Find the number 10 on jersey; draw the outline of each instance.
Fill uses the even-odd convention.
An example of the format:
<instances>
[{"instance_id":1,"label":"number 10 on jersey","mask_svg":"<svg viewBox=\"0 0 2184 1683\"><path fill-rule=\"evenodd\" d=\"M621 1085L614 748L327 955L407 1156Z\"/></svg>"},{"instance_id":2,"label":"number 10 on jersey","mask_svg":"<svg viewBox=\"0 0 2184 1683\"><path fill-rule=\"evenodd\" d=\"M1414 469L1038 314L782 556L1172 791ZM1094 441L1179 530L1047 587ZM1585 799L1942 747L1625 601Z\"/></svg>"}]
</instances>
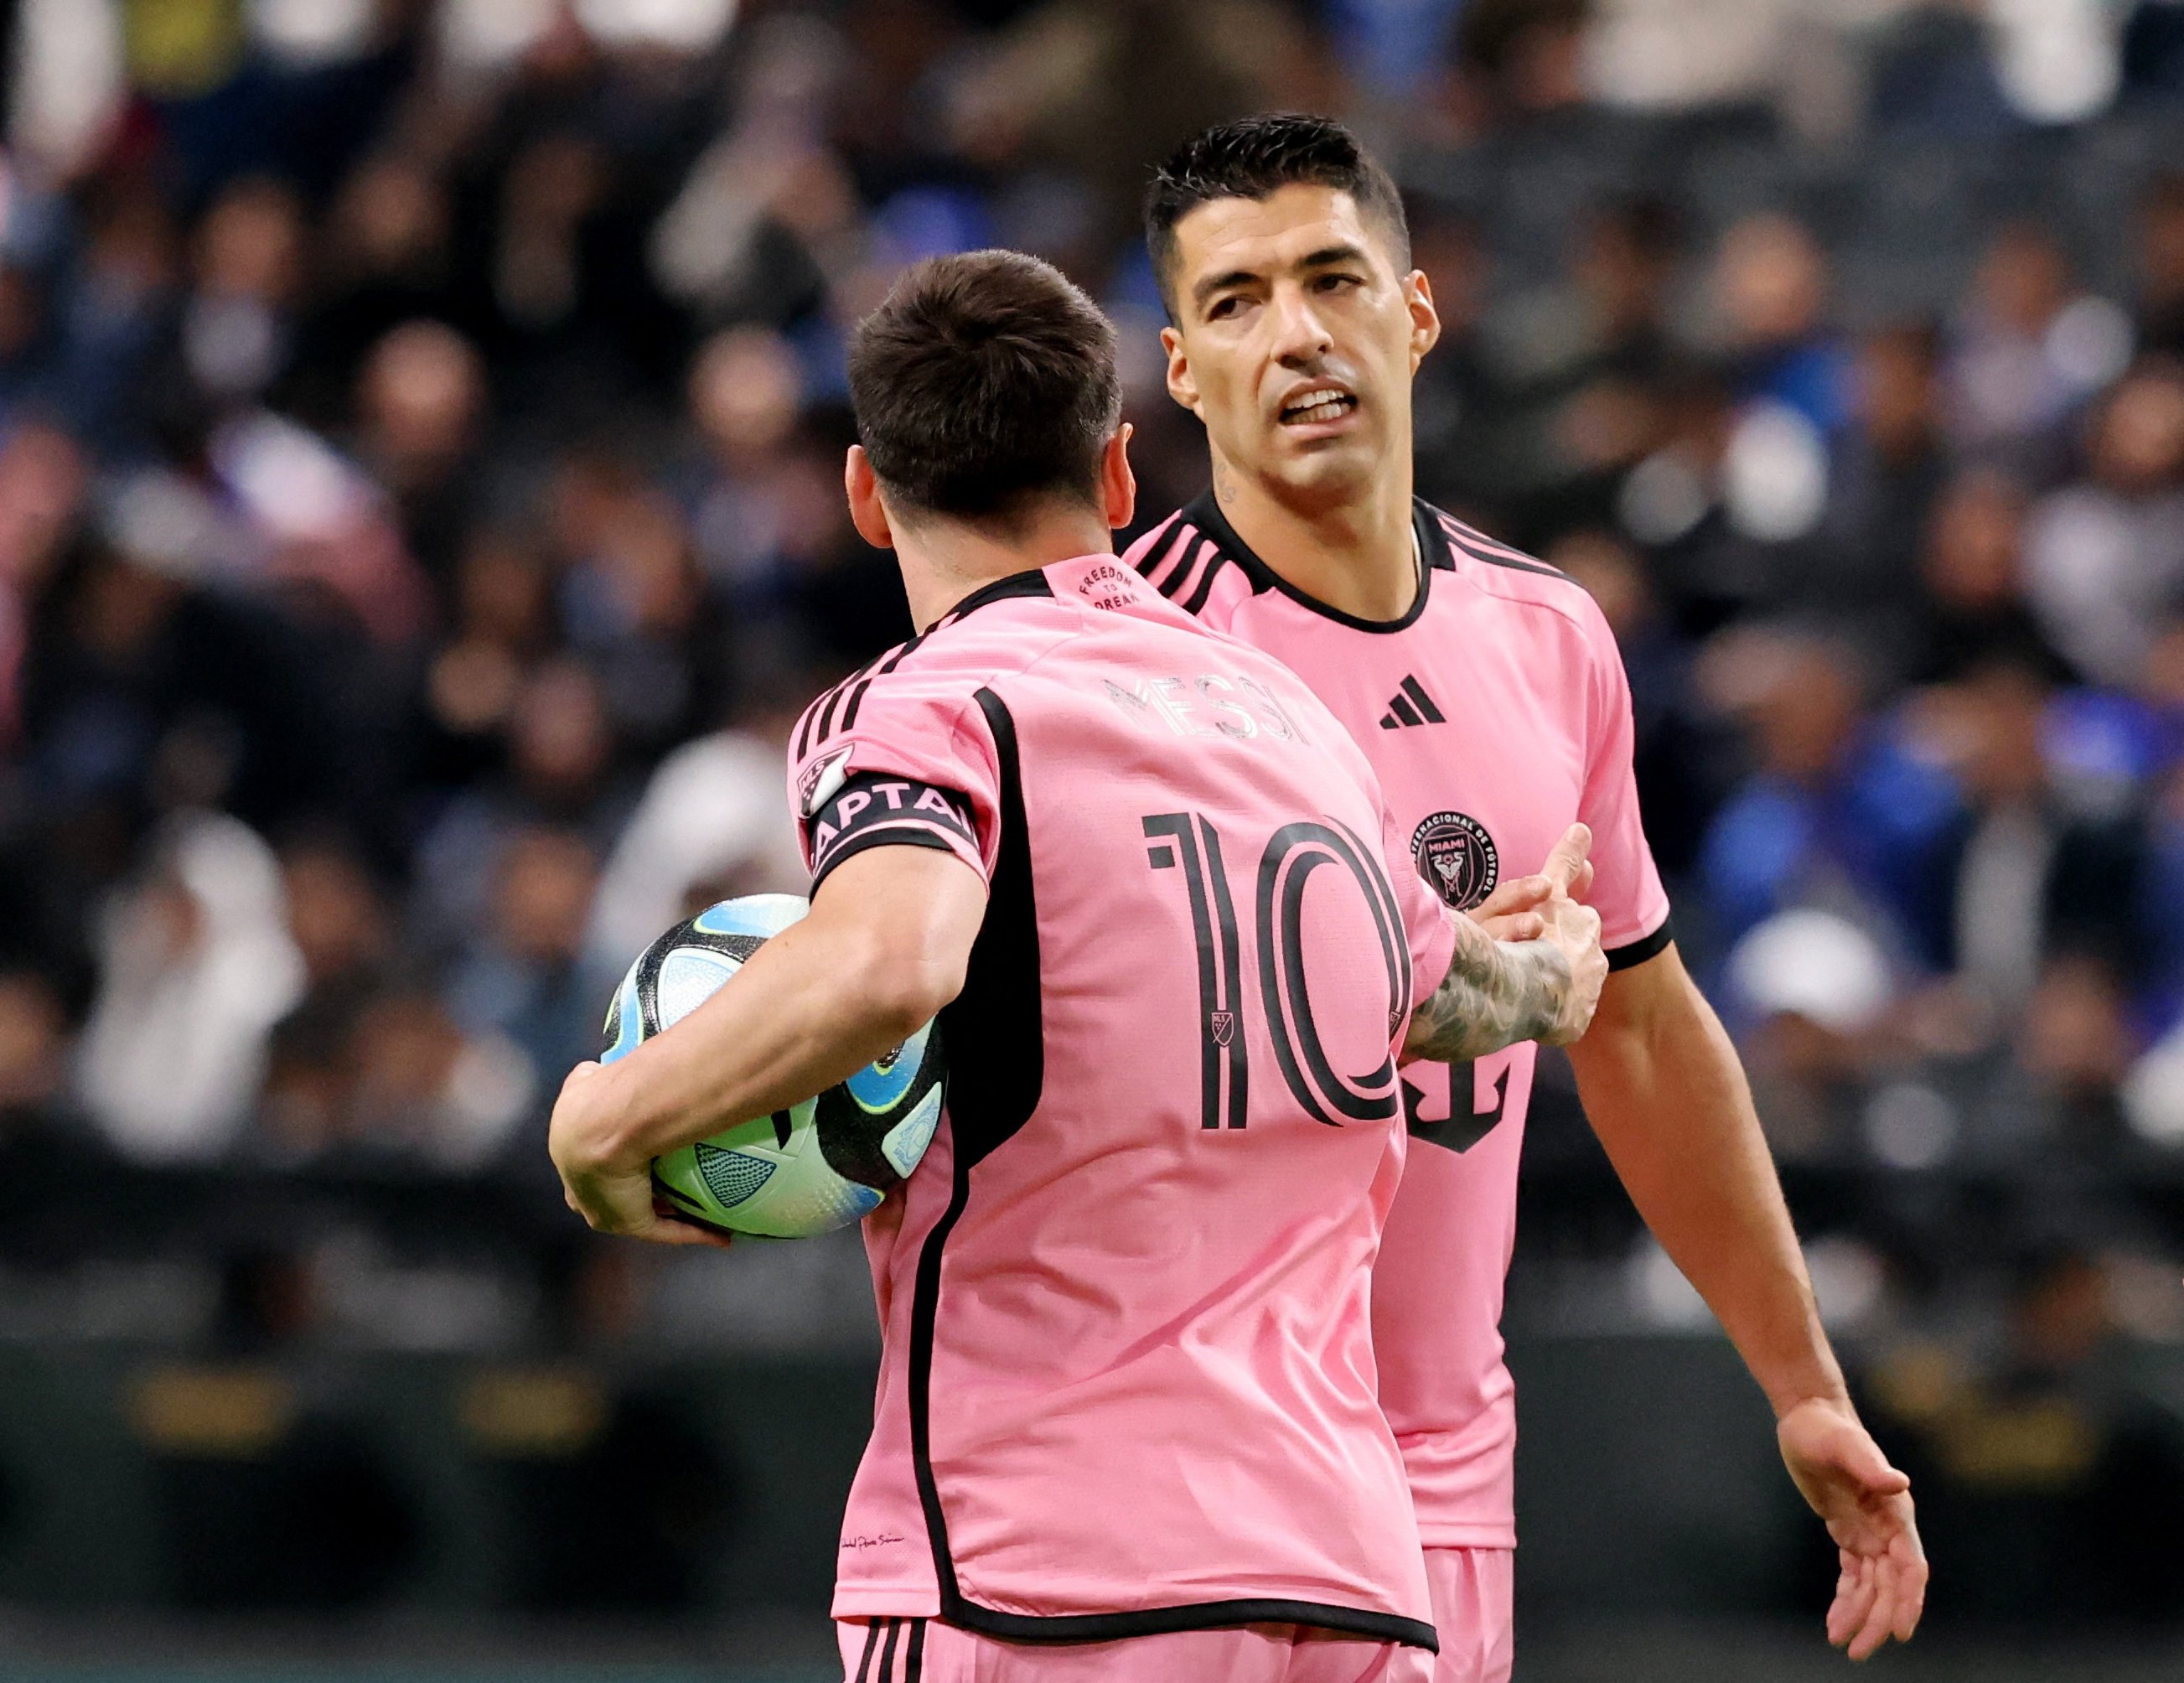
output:
<instances>
[{"instance_id":1,"label":"number 10 on jersey","mask_svg":"<svg viewBox=\"0 0 2184 1683\"><path fill-rule=\"evenodd\" d=\"M1319 867L1334 863L1346 867L1368 911L1368 924L1386 966L1390 1036L1410 1012L1410 976L1402 926L1395 896L1376 856L1340 826L1301 819L1282 827L1270 839L1259 864L1254 907L1260 1000L1284 1084L1309 1116L1326 1125L1390 1119L1398 1113L1401 1097L1391 1056L1361 1077L1347 1077L1334 1070L1312 1014L1306 982L1302 910L1305 880ZM1167 813L1143 818L1150 863L1156 871L1180 869L1185 883L1197 948L1201 1063L1201 1127L1242 1129L1247 1117L1249 1074L1239 934L1218 832L1201 813Z\"/></svg>"}]
</instances>

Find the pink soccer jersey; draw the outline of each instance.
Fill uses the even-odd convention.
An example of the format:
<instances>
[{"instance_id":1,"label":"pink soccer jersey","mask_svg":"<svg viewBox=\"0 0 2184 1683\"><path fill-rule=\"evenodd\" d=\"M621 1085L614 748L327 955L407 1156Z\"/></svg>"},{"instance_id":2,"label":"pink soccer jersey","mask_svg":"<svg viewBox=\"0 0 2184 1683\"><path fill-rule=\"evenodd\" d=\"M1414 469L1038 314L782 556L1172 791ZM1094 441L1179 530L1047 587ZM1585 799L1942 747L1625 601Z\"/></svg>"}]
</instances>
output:
<instances>
[{"instance_id":1,"label":"pink soccer jersey","mask_svg":"<svg viewBox=\"0 0 2184 1683\"><path fill-rule=\"evenodd\" d=\"M1613 967L1641 962L1669 944L1668 904L1641 828L1631 767L1632 723L1626 681L1612 633L1589 594L1565 577L1418 502L1414 525L1424 582L1412 611L1399 622L1362 621L1312 601L1276 576L1232 531L1209 493L1138 540L1126 558L1154 587L1206 622L1266 650L1301 675L1371 757L1416 876L1459 911L1478 906L1502 877L1535 871L1572 821L1594 831L1592 893ZM1429 1546L1512 1546L1515 1405L1498 1324L1513 1239L1517 1170L1537 1049L1529 1042L1468 1066L1409 1065L1404 1071L1407 1119L1415 1148L1386 1229L1373 1290L1373 1323L1383 1403L1405 1455L1423 1538Z\"/></svg>"},{"instance_id":2,"label":"pink soccer jersey","mask_svg":"<svg viewBox=\"0 0 2184 1683\"><path fill-rule=\"evenodd\" d=\"M1413 874L1387 868L1391 839L1369 763L1302 683L1267 655L1198 625L1105 554L1003 580L813 705L792 738L793 784L817 895L838 863L873 844L945 848L988 881L990 899L962 991L939 1024L951 1072L944 1120L920 1168L865 1224L884 1340L873 1433L848 1502L833 1611L839 1619L938 1617L993 1636L1086 1641L1272 1620L1433 1647L1430 1607L1401 1454L1376 1401L1368 1279L1406 1151L1395 1054L1414 996L1439 984L1453 947L1446 912Z\"/></svg>"}]
</instances>

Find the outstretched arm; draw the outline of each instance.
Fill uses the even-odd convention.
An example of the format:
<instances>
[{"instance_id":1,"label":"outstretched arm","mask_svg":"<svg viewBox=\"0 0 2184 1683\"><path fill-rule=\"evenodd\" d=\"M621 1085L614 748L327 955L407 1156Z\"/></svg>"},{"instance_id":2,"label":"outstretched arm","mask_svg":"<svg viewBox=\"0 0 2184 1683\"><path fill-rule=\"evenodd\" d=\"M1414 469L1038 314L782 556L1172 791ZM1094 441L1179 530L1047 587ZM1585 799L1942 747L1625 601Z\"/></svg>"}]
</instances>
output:
<instances>
[{"instance_id":1,"label":"outstretched arm","mask_svg":"<svg viewBox=\"0 0 2184 1683\"><path fill-rule=\"evenodd\" d=\"M952 853L918 845L872 846L839 864L823 880L806 917L768 939L727 984L675 1025L612 1065L580 1064L566 1082L549 1125L549 1147L570 1202L595 1229L670 1243L716 1242L711 1234L654 1211L650 1161L714 1133L727 1122L789 1106L847 1077L915 1032L960 992L970 950L983 917L987 890L975 871Z\"/></svg>"},{"instance_id":2,"label":"outstretched arm","mask_svg":"<svg viewBox=\"0 0 2184 1683\"><path fill-rule=\"evenodd\" d=\"M1839 1545L1842 1574L1827 1623L1830 1639L1863 1660L1890 1638L1908 1639L1920 1618L1927 1574L1906 1477L1892 1467L1857 1418L1818 1314L1804 1262L1737 1054L1672 945L1658 956L1608 977L1591 1032L1569 1050L1585 1110L1624 1184L1663 1247L1708 1302L1771 1402L1778 1420L1778 1441L1793 1480Z\"/></svg>"},{"instance_id":3,"label":"outstretched arm","mask_svg":"<svg viewBox=\"0 0 2184 1683\"><path fill-rule=\"evenodd\" d=\"M1586 860L1591 833L1580 823L1566 833L1537 878L1525 880L1479 910L1489 928L1468 917L1453 919L1457 939L1448 972L1434 993L1414 1009L1405 1045L1407 1056L1464 1062L1527 1039L1567 1045L1586 1030L1607 970L1599 944L1598 915L1571 896L1582 894L1591 876Z\"/></svg>"}]
</instances>

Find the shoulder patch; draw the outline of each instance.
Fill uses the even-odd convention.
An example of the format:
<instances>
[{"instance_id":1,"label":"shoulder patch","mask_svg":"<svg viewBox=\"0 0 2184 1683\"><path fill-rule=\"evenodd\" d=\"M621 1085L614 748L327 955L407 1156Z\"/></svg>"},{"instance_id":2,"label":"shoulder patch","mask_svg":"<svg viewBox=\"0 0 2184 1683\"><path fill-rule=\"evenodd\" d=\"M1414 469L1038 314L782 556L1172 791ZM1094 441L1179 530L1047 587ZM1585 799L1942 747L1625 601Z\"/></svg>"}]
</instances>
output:
<instances>
[{"instance_id":1,"label":"shoulder patch","mask_svg":"<svg viewBox=\"0 0 2184 1683\"><path fill-rule=\"evenodd\" d=\"M831 750L810 763L799 773L798 784L801 816L812 816L838 792L848 777L848 763L855 745L850 741Z\"/></svg>"}]
</instances>

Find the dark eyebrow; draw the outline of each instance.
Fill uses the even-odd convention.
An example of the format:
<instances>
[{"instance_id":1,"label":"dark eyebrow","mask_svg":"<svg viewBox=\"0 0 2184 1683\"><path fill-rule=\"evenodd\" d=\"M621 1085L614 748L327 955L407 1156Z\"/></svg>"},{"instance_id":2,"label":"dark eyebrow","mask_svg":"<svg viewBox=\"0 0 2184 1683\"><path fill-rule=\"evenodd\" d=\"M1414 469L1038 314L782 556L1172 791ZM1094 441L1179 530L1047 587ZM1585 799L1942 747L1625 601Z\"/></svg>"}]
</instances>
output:
<instances>
[{"instance_id":1,"label":"dark eyebrow","mask_svg":"<svg viewBox=\"0 0 2184 1683\"><path fill-rule=\"evenodd\" d=\"M1295 266L1300 270L1307 271L1342 265L1367 265L1369 260L1364 250L1352 244L1340 244L1318 249L1301 259ZM1193 304L1201 308L1212 295L1233 287L1248 284L1262 278L1255 271L1236 268L1202 280L1192 290Z\"/></svg>"},{"instance_id":2,"label":"dark eyebrow","mask_svg":"<svg viewBox=\"0 0 2184 1683\"><path fill-rule=\"evenodd\" d=\"M1194 304L1201 307L1212 294L1231 287L1247 284L1260 278L1254 271L1239 269L1223 272L1201 281L1194 288L1192 295Z\"/></svg>"}]
</instances>

